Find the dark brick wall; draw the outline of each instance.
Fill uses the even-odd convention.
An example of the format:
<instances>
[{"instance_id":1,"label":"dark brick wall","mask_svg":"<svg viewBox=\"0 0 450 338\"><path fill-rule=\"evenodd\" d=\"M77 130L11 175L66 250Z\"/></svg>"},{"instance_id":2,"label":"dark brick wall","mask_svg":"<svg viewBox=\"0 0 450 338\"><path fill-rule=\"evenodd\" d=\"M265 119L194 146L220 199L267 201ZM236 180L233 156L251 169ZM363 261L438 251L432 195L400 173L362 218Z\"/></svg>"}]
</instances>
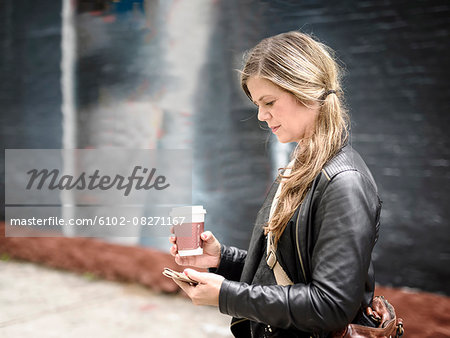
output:
<instances>
[{"instance_id":1,"label":"dark brick wall","mask_svg":"<svg viewBox=\"0 0 450 338\"><path fill-rule=\"evenodd\" d=\"M0 216L4 220L4 148L35 148L42 149L61 148L62 140L61 92L60 85L61 73L60 69L61 53L61 3L57 1L25 1L4 0L0 2L0 42L1 46L0 61L0 142L2 146L2 153L0 157L0 197L2 206Z\"/></svg>"}]
</instances>

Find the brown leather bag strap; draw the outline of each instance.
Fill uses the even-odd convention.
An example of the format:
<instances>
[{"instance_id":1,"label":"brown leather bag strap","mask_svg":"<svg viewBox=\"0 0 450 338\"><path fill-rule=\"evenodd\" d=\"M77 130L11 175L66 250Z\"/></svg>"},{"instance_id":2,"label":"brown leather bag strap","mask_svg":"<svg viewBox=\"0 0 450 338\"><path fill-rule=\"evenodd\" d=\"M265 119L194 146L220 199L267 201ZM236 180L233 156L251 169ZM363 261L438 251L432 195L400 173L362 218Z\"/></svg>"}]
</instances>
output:
<instances>
[{"instance_id":1,"label":"brown leather bag strap","mask_svg":"<svg viewBox=\"0 0 450 338\"><path fill-rule=\"evenodd\" d=\"M288 276L278 261L276 255L276 247L273 242L272 236L272 232L270 230L267 235L267 242L266 263L268 264L269 268L273 270L276 280L278 285L292 285L294 284Z\"/></svg>"}]
</instances>

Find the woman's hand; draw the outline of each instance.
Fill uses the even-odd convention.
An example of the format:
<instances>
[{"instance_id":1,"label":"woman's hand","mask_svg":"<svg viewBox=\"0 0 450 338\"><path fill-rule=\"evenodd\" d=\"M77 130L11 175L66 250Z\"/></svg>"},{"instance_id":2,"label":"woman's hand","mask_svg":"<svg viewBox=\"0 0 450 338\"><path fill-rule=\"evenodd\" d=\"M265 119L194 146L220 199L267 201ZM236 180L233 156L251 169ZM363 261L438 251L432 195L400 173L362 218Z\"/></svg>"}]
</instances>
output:
<instances>
[{"instance_id":1,"label":"woman's hand","mask_svg":"<svg viewBox=\"0 0 450 338\"><path fill-rule=\"evenodd\" d=\"M179 265L186 266L194 266L200 268L218 268L220 261L220 244L219 242L210 231L204 231L200 237L203 243L203 254L194 256L183 256L183 257L178 254L178 249L176 243L176 236L172 235L168 240L173 244L170 250L171 255L175 257L175 262ZM173 232L173 228L171 231Z\"/></svg>"},{"instance_id":2,"label":"woman's hand","mask_svg":"<svg viewBox=\"0 0 450 338\"><path fill-rule=\"evenodd\" d=\"M217 274L200 272L192 269L185 269L184 273L192 279L198 281L199 285L193 286L188 283L183 282L173 279L186 293L191 299L194 305L204 305L219 306L219 295L222 282L225 278Z\"/></svg>"}]
</instances>

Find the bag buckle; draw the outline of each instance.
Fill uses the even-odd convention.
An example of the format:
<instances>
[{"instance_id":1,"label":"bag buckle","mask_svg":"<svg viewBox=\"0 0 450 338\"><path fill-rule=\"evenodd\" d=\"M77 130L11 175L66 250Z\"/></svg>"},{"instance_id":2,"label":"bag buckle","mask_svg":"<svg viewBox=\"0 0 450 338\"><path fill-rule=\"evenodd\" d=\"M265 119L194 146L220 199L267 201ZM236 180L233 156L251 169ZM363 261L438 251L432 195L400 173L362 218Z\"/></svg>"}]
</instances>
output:
<instances>
[{"instance_id":1,"label":"bag buckle","mask_svg":"<svg viewBox=\"0 0 450 338\"><path fill-rule=\"evenodd\" d=\"M274 267L277 261L276 254L274 250L273 252L272 248L269 252L269 253L266 258L266 262L270 269L272 270Z\"/></svg>"},{"instance_id":2,"label":"bag buckle","mask_svg":"<svg viewBox=\"0 0 450 338\"><path fill-rule=\"evenodd\" d=\"M404 334L403 321L400 317L398 320L397 329L396 334L397 332L397 337L400 337Z\"/></svg>"},{"instance_id":3,"label":"bag buckle","mask_svg":"<svg viewBox=\"0 0 450 338\"><path fill-rule=\"evenodd\" d=\"M379 314L375 311L373 311L373 309L369 307L367 307L366 310L366 314L378 325L380 325L382 320L382 319Z\"/></svg>"}]
</instances>

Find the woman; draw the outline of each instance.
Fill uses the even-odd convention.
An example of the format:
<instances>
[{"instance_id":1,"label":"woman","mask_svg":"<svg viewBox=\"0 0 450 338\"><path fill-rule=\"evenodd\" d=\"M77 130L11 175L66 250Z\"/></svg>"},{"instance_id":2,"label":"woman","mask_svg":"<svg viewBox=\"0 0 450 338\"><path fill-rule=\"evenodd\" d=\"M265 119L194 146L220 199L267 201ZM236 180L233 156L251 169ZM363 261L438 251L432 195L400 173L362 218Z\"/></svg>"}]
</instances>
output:
<instances>
[{"instance_id":1,"label":"woman","mask_svg":"<svg viewBox=\"0 0 450 338\"><path fill-rule=\"evenodd\" d=\"M374 287L371 253L376 240L381 205L372 175L361 158L347 143L347 114L343 107L339 70L329 48L302 33L294 31L277 35L263 40L250 51L241 74L241 84L244 91L258 108L258 120L266 122L281 143L298 142L291 161L273 185L258 215L248 251L221 245L210 231L201 235L204 245L204 255L181 258L177 253L176 238L171 236L171 253L178 264L210 269L208 274L185 268L186 275L199 282L198 286L177 282L195 304L219 306L220 312L233 316L231 330L238 337L297 337L324 336L353 322L363 322L367 320L361 309L371 303Z\"/></svg>"}]
</instances>

